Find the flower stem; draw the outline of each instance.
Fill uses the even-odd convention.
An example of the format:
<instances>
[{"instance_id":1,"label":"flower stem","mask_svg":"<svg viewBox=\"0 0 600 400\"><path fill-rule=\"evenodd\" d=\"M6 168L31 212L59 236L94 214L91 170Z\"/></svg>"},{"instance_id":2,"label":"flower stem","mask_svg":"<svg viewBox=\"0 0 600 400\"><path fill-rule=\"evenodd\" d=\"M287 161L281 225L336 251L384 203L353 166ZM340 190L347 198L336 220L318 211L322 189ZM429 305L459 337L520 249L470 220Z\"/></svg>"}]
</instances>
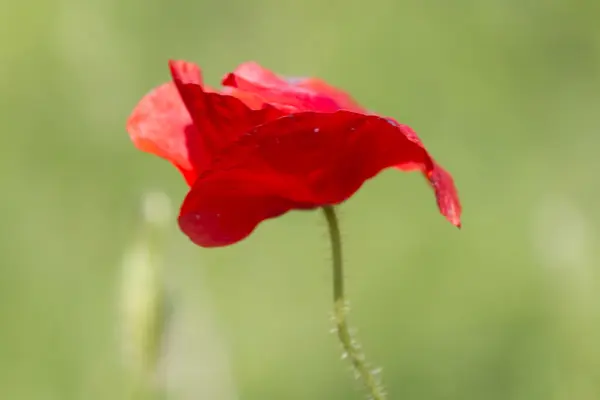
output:
<instances>
[{"instance_id":1,"label":"flower stem","mask_svg":"<svg viewBox=\"0 0 600 400\"><path fill-rule=\"evenodd\" d=\"M349 358L357 375L362 381L369 393L372 400L382 400L386 399L385 391L380 383L375 371L371 369L366 361L359 344L356 339L352 337L347 321L348 307L345 300L341 238L338 220L333 206L325 206L323 209L328 225L332 251L333 265L334 316L336 325L337 334L344 351L344 358Z\"/></svg>"}]
</instances>

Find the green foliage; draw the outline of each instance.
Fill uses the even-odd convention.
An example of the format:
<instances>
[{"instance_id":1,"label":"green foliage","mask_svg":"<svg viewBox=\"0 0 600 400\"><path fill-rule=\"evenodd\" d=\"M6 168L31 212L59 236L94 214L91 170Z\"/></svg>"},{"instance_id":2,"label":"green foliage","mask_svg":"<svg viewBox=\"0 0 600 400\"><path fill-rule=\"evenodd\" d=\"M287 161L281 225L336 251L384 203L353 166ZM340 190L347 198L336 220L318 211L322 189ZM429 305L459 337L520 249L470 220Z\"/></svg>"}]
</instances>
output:
<instances>
[{"instance_id":1,"label":"green foliage","mask_svg":"<svg viewBox=\"0 0 600 400\"><path fill-rule=\"evenodd\" d=\"M130 111L146 90L168 79L167 58L185 58L200 63L212 86L239 62L252 59L288 75L317 75L348 90L364 105L413 126L435 157L453 173L464 202L463 231L455 231L437 212L432 195L420 176L388 171L372 181L340 209L352 320L371 359L381 366L391 399L530 400L592 400L600 397L599 241L598 170L600 83L600 6L593 0L575 2L457 1L283 2L263 0L253 1L68 1L8 2L0 7L5 22L0 40L0 213L0 397L4 399L104 400L125 398L128 385L122 364L118 331L121 261L138 229L139 196L148 190L163 190L178 204L187 189L174 167L132 148L123 126ZM350 380L331 327L331 280L326 227L320 213L297 212L262 225L251 238L229 249L205 250L193 247L172 223L164 255L166 280L173 294L173 309L159 376L176 399L362 399L360 385Z\"/></svg>"}]
</instances>

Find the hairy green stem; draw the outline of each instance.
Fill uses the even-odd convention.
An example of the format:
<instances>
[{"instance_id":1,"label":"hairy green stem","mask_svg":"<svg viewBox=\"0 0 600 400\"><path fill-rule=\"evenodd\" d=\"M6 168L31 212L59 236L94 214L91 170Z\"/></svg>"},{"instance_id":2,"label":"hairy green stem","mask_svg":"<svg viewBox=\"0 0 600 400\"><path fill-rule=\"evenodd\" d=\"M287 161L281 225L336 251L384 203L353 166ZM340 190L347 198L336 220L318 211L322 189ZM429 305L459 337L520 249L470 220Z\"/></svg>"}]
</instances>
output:
<instances>
[{"instance_id":1,"label":"hairy green stem","mask_svg":"<svg viewBox=\"0 0 600 400\"><path fill-rule=\"evenodd\" d=\"M337 334L344 350L344 358L348 358L351 362L356 374L362 381L373 400L382 400L386 399L385 391L380 383L376 373L367 363L359 345L356 339L352 337L347 321L348 307L345 300L341 238L338 220L333 206L325 206L323 209L328 225L332 251L333 265L333 283L334 305L334 312Z\"/></svg>"}]
</instances>

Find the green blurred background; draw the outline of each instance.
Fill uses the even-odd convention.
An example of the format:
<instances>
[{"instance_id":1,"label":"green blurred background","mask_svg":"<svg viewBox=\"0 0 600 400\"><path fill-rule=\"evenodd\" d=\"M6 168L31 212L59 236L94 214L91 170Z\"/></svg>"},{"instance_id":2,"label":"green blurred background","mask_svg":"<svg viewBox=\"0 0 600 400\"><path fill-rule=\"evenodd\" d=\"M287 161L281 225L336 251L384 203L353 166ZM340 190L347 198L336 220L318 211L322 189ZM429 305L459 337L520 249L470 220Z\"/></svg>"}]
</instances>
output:
<instances>
[{"instance_id":1,"label":"green blurred background","mask_svg":"<svg viewBox=\"0 0 600 400\"><path fill-rule=\"evenodd\" d=\"M599 184L600 106L600 3L594 0L564 1L331 1L280 2L275 0L181 1L54 0L31 2L0 2L0 213L0 398L24 400L126 399L127 375L122 362L119 329L119 309L122 261L140 227L140 197L149 190L166 192L176 208L187 190L177 171L162 160L134 150L124 129L125 120L138 100L153 87L169 79L167 59L180 58L200 63L211 86L240 62L253 59L282 74L322 77L352 93L364 106L413 126L436 158L453 173L464 204L463 231L456 230L438 214L432 193L419 175L387 171L369 183L341 208L352 325L356 326L369 358L382 369L392 399L529 400L588 400L600 398ZM340 354L331 323L331 283L326 226L320 213L293 213L263 224L248 240L226 249L195 248L172 222L166 245L167 278L173 309L161 375L174 399L361 399L365 396Z\"/></svg>"}]
</instances>

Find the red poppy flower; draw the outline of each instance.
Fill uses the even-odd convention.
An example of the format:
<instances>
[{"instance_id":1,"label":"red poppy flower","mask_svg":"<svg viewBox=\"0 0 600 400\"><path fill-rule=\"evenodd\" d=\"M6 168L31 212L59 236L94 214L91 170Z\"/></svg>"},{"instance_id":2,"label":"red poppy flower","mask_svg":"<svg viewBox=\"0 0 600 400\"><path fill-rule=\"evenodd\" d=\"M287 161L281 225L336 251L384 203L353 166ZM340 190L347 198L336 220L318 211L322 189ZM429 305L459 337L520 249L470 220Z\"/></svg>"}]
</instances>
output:
<instances>
[{"instance_id":1,"label":"red poppy flower","mask_svg":"<svg viewBox=\"0 0 600 400\"><path fill-rule=\"evenodd\" d=\"M203 84L200 68L194 64L182 61L170 61L172 81L156 88L141 100L128 120L127 129L135 145L142 150L155 154L172 162L181 172L191 188L180 210L179 225L194 243L204 247L215 247L233 244L247 237L263 220L281 215L293 209L311 209L327 205L339 204L354 194L366 180L388 167L421 171L431 184L441 213L453 224L460 227L461 205L451 176L434 161L412 129L391 119L367 112L344 92L318 79L306 78L285 79L252 62L243 64L223 79L221 91L212 90Z\"/></svg>"}]
</instances>

